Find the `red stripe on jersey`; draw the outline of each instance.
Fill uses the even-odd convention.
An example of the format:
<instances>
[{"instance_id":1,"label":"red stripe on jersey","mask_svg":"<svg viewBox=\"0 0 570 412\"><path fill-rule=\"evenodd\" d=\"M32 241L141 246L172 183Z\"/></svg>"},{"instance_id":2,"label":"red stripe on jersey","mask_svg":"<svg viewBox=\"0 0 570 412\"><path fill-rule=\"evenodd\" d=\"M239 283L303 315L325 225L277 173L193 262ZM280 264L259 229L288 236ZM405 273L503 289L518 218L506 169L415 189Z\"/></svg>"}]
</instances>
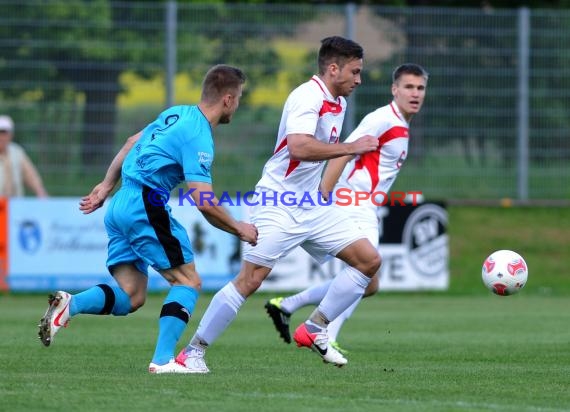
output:
<instances>
[{"instance_id":1,"label":"red stripe on jersey","mask_svg":"<svg viewBox=\"0 0 570 412\"><path fill-rule=\"evenodd\" d=\"M287 177L300 163L300 161L296 160L290 160L288 168L286 172L285 177ZM285 138L280 144L277 148L274 153L275 154L282 150L282 149L286 147L287 143L287 138Z\"/></svg>"},{"instance_id":2,"label":"red stripe on jersey","mask_svg":"<svg viewBox=\"0 0 570 412\"><path fill-rule=\"evenodd\" d=\"M335 115L340 113L342 112L342 108L341 104L328 101L323 101L323 104L319 112L319 118L328 113L331 113Z\"/></svg>"},{"instance_id":3,"label":"red stripe on jersey","mask_svg":"<svg viewBox=\"0 0 570 412\"><path fill-rule=\"evenodd\" d=\"M281 150L287 145L287 138L286 136L274 152L274 154L278 153Z\"/></svg>"},{"instance_id":4,"label":"red stripe on jersey","mask_svg":"<svg viewBox=\"0 0 570 412\"><path fill-rule=\"evenodd\" d=\"M359 159L355 161L355 165L348 177L348 181L352 176L356 170L365 169L367 170L371 178L371 188L369 193L372 193L378 184L379 180L380 151L383 145L392 140L398 138L409 138L408 132L408 128L400 126L395 126L388 130L379 137L379 146L377 151L367 153L360 155Z\"/></svg>"},{"instance_id":5,"label":"red stripe on jersey","mask_svg":"<svg viewBox=\"0 0 570 412\"><path fill-rule=\"evenodd\" d=\"M298 160L290 160L288 168L286 172L285 177L287 177L291 172L295 170L300 163L300 161Z\"/></svg>"},{"instance_id":6,"label":"red stripe on jersey","mask_svg":"<svg viewBox=\"0 0 570 412\"><path fill-rule=\"evenodd\" d=\"M328 113L335 115L342 113L342 106L340 102L340 98L338 98L339 103L332 102L324 100L321 108L319 112L319 118ZM285 176L286 177L290 174L299 166L300 162L299 160L290 160ZM333 131L331 132L331 136L328 143L338 143L338 136L335 136L336 129L333 126ZM274 153L275 154L284 148L287 144L287 138L285 138L277 148ZM319 87L325 96L327 95L321 84L314 78L310 79L315 82ZM329 141L334 137L335 137L334 141Z\"/></svg>"},{"instance_id":7,"label":"red stripe on jersey","mask_svg":"<svg viewBox=\"0 0 570 412\"><path fill-rule=\"evenodd\" d=\"M319 113L319 117L322 117L324 114L329 113L338 114L342 112L342 107L340 103L340 98L337 98L337 103L324 100L323 102L323 106L321 108ZM319 87L325 96L327 95L327 94L323 88L319 81L318 81L313 77L311 80L315 82Z\"/></svg>"}]
</instances>

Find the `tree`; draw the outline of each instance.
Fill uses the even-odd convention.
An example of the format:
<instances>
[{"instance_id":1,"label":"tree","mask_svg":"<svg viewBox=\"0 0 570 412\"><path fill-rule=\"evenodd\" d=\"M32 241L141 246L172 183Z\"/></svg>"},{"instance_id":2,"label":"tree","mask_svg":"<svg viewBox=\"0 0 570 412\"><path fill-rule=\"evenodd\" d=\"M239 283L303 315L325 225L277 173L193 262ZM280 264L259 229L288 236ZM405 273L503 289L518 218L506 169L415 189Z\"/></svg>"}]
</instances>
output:
<instances>
[{"instance_id":1,"label":"tree","mask_svg":"<svg viewBox=\"0 0 570 412\"><path fill-rule=\"evenodd\" d=\"M21 4L10 4L3 7L3 15L12 17L9 25L3 25L0 29L1 38L10 39L11 45L3 50L4 65L0 66L0 75L12 81L3 91L5 95L14 98L29 98L30 92L37 92L39 102L59 102L64 106L78 100L83 101L82 159L86 167L107 163L113 149L114 131L116 113L115 102L120 89L118 78L122 71L141 62L157 62L163 59L162 47L148 47L160 44L163 34L162 27L140 30L132 26L132 22L143 20L143 15L148 15L148 9L116 5L106 0L53 0L46 2L25 2ZM138 73L148 75L156 71L151 65L149 69L139 67ZM131 47L122 47L127 42Z\"/></svg>"},{"instance_id":2,"label":"tree","mask_svg":"<svg viewBox=\"0 0 570 412\"><path fill-rule=\"evenodd\" d=\"M119 76L128 69L143 77L157 76L165 72L165 1L141 1L129 3L106 0L52 0L8 4L3 7L3 14L11 17L10 24L0 27L0 37L7 40L10 47L5 47L0 62L0 77L9 80L1 92L6 98L26 100L32 98L41 103L57 103L61 108L81 102L82 109L81 152L82 168L104 167L112 156L117 111L115 106L120 87ZM251 86L274 75L277 69L275 54L267 40L279 30L282 36L295 29L293 25L266 24L271 21L278 23L281 17L263 9L261 4L256 12L249 7L241 13L238 5L227 6L222 1L188 7L194 1L179 1L177 39L179 68L193 74L200 79L206 68L212 64L223 62L247 66ZM235 45L236 31L246 31L249 26L262 23L265 30L253 32L246 42ZM299 13L298 23L307 17L308 5L304 15Z\"/></svg>"}]
</instances>

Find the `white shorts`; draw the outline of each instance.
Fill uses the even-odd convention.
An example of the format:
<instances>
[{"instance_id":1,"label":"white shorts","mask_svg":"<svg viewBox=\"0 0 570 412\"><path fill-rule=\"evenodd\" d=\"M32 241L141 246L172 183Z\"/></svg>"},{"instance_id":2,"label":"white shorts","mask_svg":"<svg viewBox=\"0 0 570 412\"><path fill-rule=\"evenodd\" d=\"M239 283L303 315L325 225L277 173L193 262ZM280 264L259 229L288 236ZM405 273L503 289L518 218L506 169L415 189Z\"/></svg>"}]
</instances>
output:
<instances>
[{"instance_id":1,"label":"white shorts","mask_svg":"<svg viewBox=\"0 0 570 412\"><path fill-rule=\"evenodd\" d=\"M316 260L320 263L324 262L331 256L335 256L347 246L362 238L367 238L366 233L358 228L342 207L332 206L323 206L307 209L293 207L258 205L250 209L250 221L258 228L258 238L256 246L245 245L243 256L246 261L266 267L272 268L280 258L287 255L299 245Z\"/></svg>"},{"instance_id":2,"label":"white shorts","mask_svg":"<svg viewBox=\"0 0 570 412\"><path fill-rule=\"evenodd\" d=\"M379 225L379 221L376 208L372 208L363 206L357 206L351 205L349 206L336 206L339 208L343 209L343 211L354 223L358 229L371 243L376 248L378 248L380 232Z\"/></svg>"}]
</instances>

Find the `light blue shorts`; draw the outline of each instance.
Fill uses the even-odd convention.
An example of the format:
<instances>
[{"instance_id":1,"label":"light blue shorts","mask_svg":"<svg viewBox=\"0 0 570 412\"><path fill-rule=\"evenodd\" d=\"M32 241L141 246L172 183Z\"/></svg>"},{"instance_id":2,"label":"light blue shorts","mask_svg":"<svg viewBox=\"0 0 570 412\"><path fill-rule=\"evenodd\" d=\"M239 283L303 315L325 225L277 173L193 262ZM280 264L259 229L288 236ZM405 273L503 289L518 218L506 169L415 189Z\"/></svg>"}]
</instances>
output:
<instances>
[{"instance_id":1,"label":"light blue shorts","mask_svg":"<svg viewBox=\"0 0 570 412\"><path fill-rule=\"evenodd\" d=\"M143 273L148 274L148 265L158 271L175 267L195 261L187 232L181 224L172 216L170 206L159 204L152 200L151 188L130 183L119 190L113 197L110 203L105 216L105 225L109 239L107 265L111 272L114 266L127 263L133 264Z\"/></svg>"}]
</instances>

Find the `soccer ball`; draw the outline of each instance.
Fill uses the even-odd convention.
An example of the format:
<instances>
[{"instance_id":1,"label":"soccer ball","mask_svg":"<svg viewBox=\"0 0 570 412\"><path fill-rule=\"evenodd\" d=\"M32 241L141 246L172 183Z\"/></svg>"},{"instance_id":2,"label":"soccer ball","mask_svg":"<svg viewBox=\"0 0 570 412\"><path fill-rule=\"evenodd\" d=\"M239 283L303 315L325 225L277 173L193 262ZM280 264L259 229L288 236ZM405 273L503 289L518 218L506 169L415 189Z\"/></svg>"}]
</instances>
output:
<instances>
[{"instance_id":1,"label":"soccer ball","mask_svg":"<svg viewBox=\"0 0 570 412\"><path fill-rule=\"evenodd\" d=\"M508 250L498 250L493 253L484 261L482 269L482 279L485 286L494 293L501 296L512 295L516 293L522 289L526 283L528 275L528 267L525 261L518 253Z\"/></svg>"}]
</instances>

